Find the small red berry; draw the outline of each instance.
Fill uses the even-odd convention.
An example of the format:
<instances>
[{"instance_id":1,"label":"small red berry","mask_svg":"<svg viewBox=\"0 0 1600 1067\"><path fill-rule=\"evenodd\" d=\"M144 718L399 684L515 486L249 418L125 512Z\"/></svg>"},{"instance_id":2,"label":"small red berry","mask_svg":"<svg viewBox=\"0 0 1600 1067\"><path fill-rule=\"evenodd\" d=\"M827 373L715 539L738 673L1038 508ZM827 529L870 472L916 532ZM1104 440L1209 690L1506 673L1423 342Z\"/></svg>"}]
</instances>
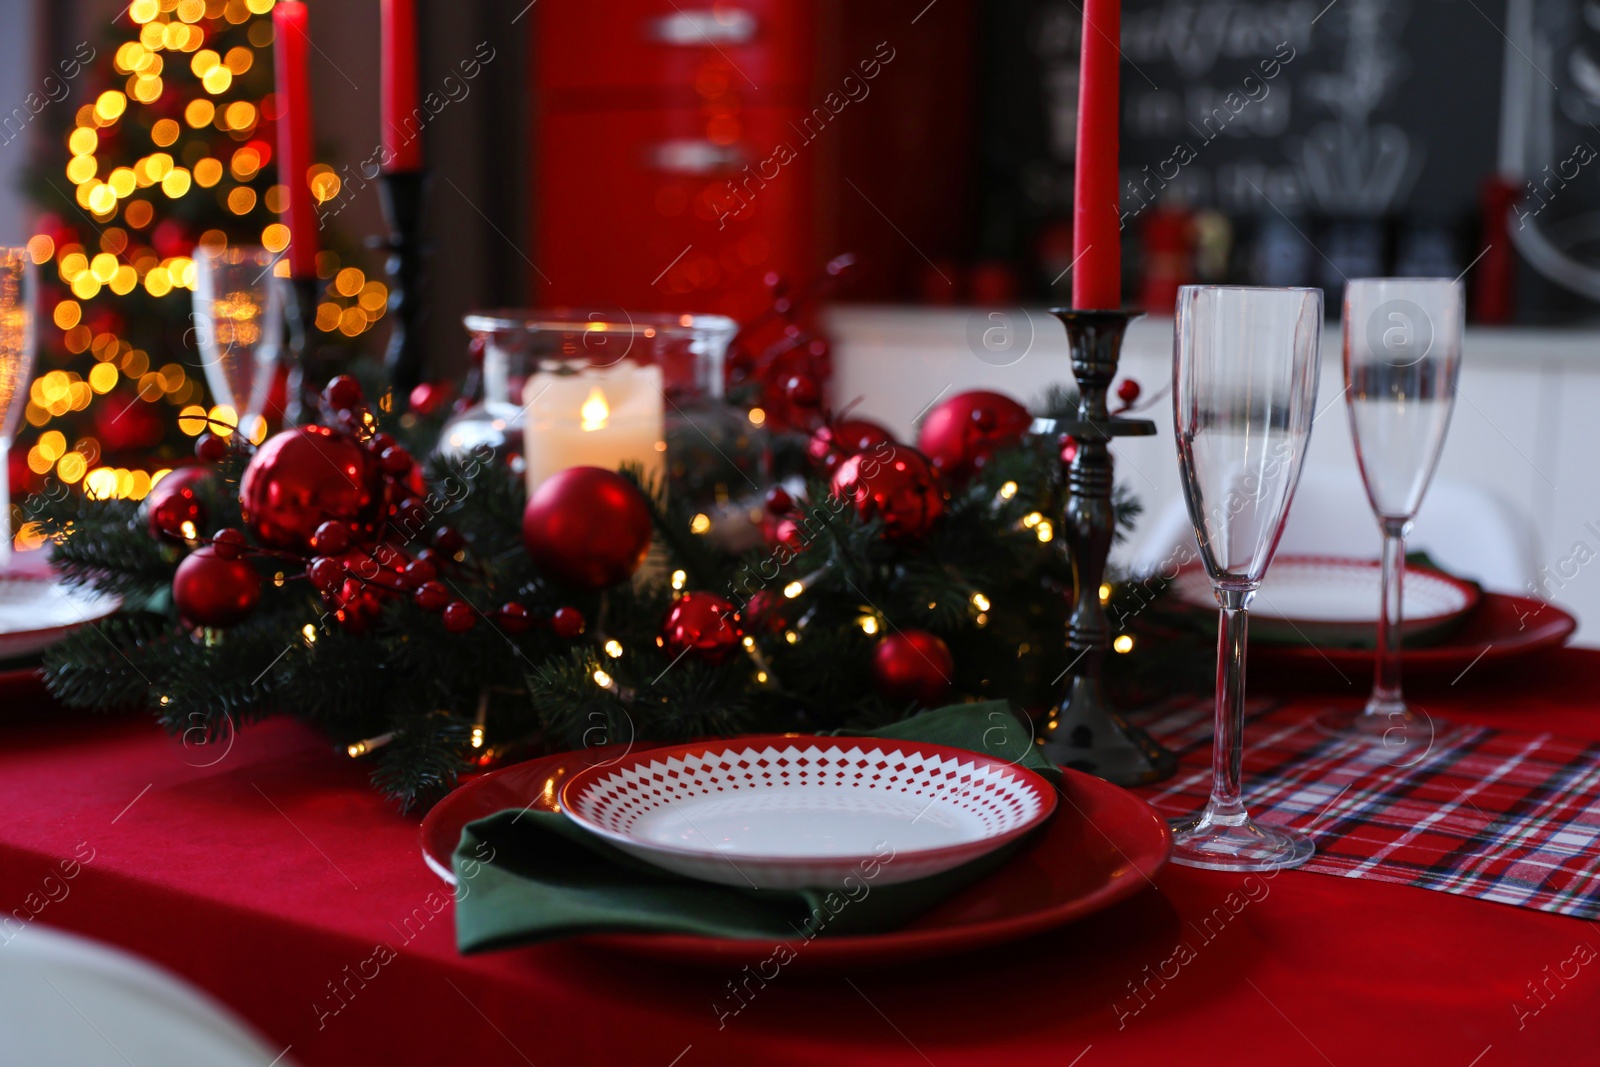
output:
<instances>
[{"instance_id":1,"label":"small red berry","mask_svg":"<svg viewBox=\"0 0 1600 1067\"><path fill-rule=\"evenodd\" d=\"M196 441L195 450L196 456L201 462L210 463L218 463L224 460L229 452L229 445L227 439L208 432L202 434Z\"/></svg>"},{"instance_id":2,"label":"small red berry","mask_svg":"<svg viewBox=\"0 0 1600 1067\"><path fill-rule=\"evenodd\" d=\"M526 631L532 625L532 618L526 607L519 603L509 602L500 607L498 613L499 625L510 634L519 634Z\"/></svg>"},{"instance_id":3,"label":"small red berry","mask_svg":"<svg viewBox=\"0 0 1600 1067\"><path fill-rule=\"evenodd\" d=\"M321 592L330 592L337 588L343 579L345 574L343 566L336 560L328 557L315 557L307 567L307 575L314 588Z\"/></svg>"},{"instance_id":4,"label":"small red berry","mask_svg":"<svg viewBox=\"0 0 1600 1067\"><path fill-rule=\"evenodd\" d=\"M381 456L386 449L397 447L397 442L390 433L380 432L373 435L366 443L368 448L375 454Z\"/></svg>"},{"instance_id":5,"label":"small red berry","mask_svg":"<svg viewBox=\"0 0 1600 1067\"><path fill-rule=\"evenodd\" d=\"M1142 391L1138 381L1127 377L1118 385L1117 395L1124 404L1131 405L1137 401Z\"/></svg>"},{"instance_id":6,"label":"small red berry","mask_svg":"<svg viewBox=\"0 0 1600 1067\"><path fill-rule=\"evenodd\" d=\"M416 604L425 610L434 611L441 611L450 601L450 592L443 583L436 581L429 581L424 583L416 589L413 595Z\"/></svg>"},{"instance_id":7,"label":"small red berry","mask_svg":"<svg viewBox=\"0 0 1600 1067\"><path fill-rule=\"evenodd\" d=\"M471 629L475 625L476 616L473 610L465 601L456 600L451 602L444 608L443 617L445 628L451 633L463 633Z\"/></svg>"},{"instance_id":8,"label":"small red berry","mask_svg":"<svg viewBox=\"0 0 1600 1067\"><path fill-rule=\"evenodd\" d=\"M792 497L782 486L775 486L767 492L765 499L765 506L768 513L776 517L787 514L793 507L794 502Z\"/></svg>"},{"instance_id":9,"label":"small red berry","mask_svg":"<svg viewBox=\"0 0 1600 1067\"><path fill-rule=\"evenodd\" d=\"M424 584L434 580L437 576L437 568L429 560L418 558L405 565L402 571L402 583L411 588L418 588Z\"/></svg>"},{"instance_id":10,"label":"small red berry","mask_svg":"<svg viewBox=\"0 0 1600 1067\"><path fill-rule=\"evenodd\" d=\"M581 612L571 607L563 607L556 610L550 620L552 630L560 637L567 639L575 638L583 633L586 626L586 622Z\"/></svg>"},{"instance_id":11,"label":"small red berry","mask_svg":"<svg viewBox=\"0 0 1600 1067\"><path fill-rule=\"evenodd\" d=\"M351 543L351 533L348 525L337 521L327 521L320 524L313 533L312 546L320 555L331 555L341 553L347 550Z\"/></svg>"},{"instance_id":12,"label":"small red berry","mask_svg":"<svg viewBox=\"0 0 1600 1067\"><path fill-rule=\"evenodd\" d=\"M363 392L358 381L350 375L338 375L329 381L323 392L323 398L334 410L348 410L360 406L364 401Z\"/></svg>"},{"instance_id":13,"label":"small red berry","mask_svg":"<svg viewBox=\"0 0 1600 1067\"><path fill-rule=\"evenodd\" d=\"M380 454L382 466L385 472L392 475L398 475L403 474L410 470L413 464L413 460L409 452L397 445L383 450Z\"/></svg>"},{"instance_id":14,"label":"small red berry","mask_svg":"<svg viewBox=\"0 0 1600 1067\"><path fill-rule=\"evenodd\" d=\"M433 536L434 545L446 554L451 555L463 549L466 544L465 538L459 531L447 526L441 526L435 532Z\"/></svg>"},{"instance_id":15,"label":"small red berry","mask_svg":"<svg viewBox=\"0 0 1600 1067\"><path fill-rule=\"evenodd\" d=\"M794 405L801 408L815 408L821 403L821 391L815 379L806 375L796 375L789 378L785 384L784 389L786 398Z\"/></svg>"},{"instance_id":16,"label":"small red berry","mask_svg":"<svg viewBox=\"0 0 1600 1067\"><path fill-rule=\"evenodd\" d=\"M239 558L247 546L247 541L243 532L235 528L224 528L213 535L212 542L215 554L219 559L234 560Z\"/></svg>"}]
</instances>

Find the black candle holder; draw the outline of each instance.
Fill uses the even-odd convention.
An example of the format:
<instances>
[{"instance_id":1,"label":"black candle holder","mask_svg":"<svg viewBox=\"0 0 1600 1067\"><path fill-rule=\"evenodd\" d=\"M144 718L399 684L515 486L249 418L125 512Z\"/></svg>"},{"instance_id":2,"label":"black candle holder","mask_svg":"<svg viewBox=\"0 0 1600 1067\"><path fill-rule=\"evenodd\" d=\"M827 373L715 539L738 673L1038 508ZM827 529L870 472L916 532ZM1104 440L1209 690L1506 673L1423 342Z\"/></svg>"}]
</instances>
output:
<instances>
[{"instance_id":1,"label":"black candle holder","mask_svg":"<svg viewBox=\"0 0 1600 1067\"><path fill-rule=\"evenodd\" d=\"M289 367L284 418L285 426L299 426L314 418L318 404L317 395L320 389L314 364L316 360L315 327L316 313L321 287L317 277L289 279L286 284L286 316L289 336L288 347L292 358Z\"/></svg>"},{"instance_id":2,"label":"black candle holder","mask_svg":"<svg viewBox=\"0 0 1600 1067\"><path fill-rule=\"evenodd\" d=\"M419 286L424 248L421 239L421 223L428 182L427 171L385 173L380 180L380 203L389 237L379 245L389 251L385 267L390 280L388 305L392 326L385 362L395 412L403 412L408 405L411 391L421 382L423 355L420 327L423 317Z\"/></svg>"},{"instance_id":3,"label":"black candle holder","mask_svg":"<svg viewBox=\"0 0 1600 1067\"><path fill-rule=\"evenodd\" d=\"M1132 311L1049 309L1066 326L1079 398L1076 418L1034 420L1033 433L1074 438L1078 447L1065 472L1067 489L1061 527L1071 553L1074 578L1074 602L1067 633L1071 677L1060 700L1044 715L1037 732L1045 756L1055 763L1093 774L1119 785L1146 784L1174 774L1177 757L1141 729L1128 723L1112 706L1103 688L1102 675L1105 658L1112 645L1112 634L1100 593L1114 535L1113 466L1108 447L1113 438L1155 435L1157 426L1149 420L1113 417L1107 409L1107 393L1117 371L1122 343L1128 324L1141 313Z\"/></svg>"}]
</instances>

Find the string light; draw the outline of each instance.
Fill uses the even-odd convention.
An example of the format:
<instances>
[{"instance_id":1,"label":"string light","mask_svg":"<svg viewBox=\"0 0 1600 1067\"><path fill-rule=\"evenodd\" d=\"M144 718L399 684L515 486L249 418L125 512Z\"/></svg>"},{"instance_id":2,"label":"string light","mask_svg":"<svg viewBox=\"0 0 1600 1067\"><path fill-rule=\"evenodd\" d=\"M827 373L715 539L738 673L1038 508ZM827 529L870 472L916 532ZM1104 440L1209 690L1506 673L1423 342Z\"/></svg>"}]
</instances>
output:
<instances>
[{"instance_id":1,"label":"string light","mask_svg":"<svg viewBox=\"0 0 1600 1067\"><path fill-rule=\"evenodd\" d=\"M350 758L358 758L390 743L395 736L392 731L374 737L357 741L347 746L347 753Z\"/></svg>"},{"instance_id":2,"label":"string light","mask_svg":"<svg viewBox=\"0 0 1600 1067\"><path fill-rule=\"evenodd\" d=\"M614 659L619 658L623 655L624 650L622 645L614 639L609 639L604 642L603 648L607 655Z\"/></svg>"},{"instance_id":3,"label":"string light","mask_svg":"<svg viewBox=\"0 0 1600 1067\"><path fill-rule=\"evenodd\" d=\"M980 612L987 612L992 606L990 601L984 593L980 592L974 592L970 599L972 605Z\"/></svg>"},{"instance_id":4,"label":"string light","mask_svg":"<svg viewBox=\"0 0 1600 1067\"><path fill-rule=\"evenodd\" d=\"M1112 593L1112 587L1108 584L1101 584L1098 591L1099 600L1103 603L1107 603L1111 597Z\"/></svg>"},{"instance_id":5,"label":"string light","mask_svg":"<svg viewBox=\"0 0 1600 1067\"><path fill-rule=\"evenodd\" d=\"M680 569L672 571L671 578L671 588L675 591L679 591L685 588L687 577L685 570Z\"/></svg>"},{"instance_id":6,"label":"string light","mask_svg":"<svg viewBox=\"0 0 1600 1067\"><path fill-rule=\"evenodd\" d=\"M1131 652L1134 646L1134 640L1131 635L1123 634L1114 639L1113 644L1113 649L1119 653L1126 653Z\"/></svg>"},{"instance_id":7,"label":"string light","mask_svg":"<svg viewBox=\"0 0 1600 1067\"><path fill-rule=\"evenodd\" d=\"M870 636L876 634L879 629L879 624L877 618L870 614L864 614L858 618L857 624L864 633Z\"/></svg>"}]
</instances>

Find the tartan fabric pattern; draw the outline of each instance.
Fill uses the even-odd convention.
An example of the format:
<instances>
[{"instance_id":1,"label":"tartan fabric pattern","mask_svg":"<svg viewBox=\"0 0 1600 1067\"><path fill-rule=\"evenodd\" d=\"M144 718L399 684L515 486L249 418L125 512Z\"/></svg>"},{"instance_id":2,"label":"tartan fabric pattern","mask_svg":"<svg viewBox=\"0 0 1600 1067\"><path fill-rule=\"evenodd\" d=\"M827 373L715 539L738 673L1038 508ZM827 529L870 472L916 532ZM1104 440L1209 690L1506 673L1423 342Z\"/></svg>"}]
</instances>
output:
<instances>
[{"instance_id":1,"label":"tartan fabric pattern","mask_svg":"<svg viewBox=\"0 0 1600 1067\"><path fill-rule=\"evenodd\" d=\"M1600 918L1600 743L1543 733L1522 733L1436 721L1433 745L1403 757L1321 734L1313 724L1317 707L1300 702L1252 705L1247 711L1244 766L1245 799L1254 818L1308 833L1317 850L1303 869L1343 877L1377 879L1587 919ZM1138 717L1141 724L1180 755L1179 771L1171 780L1135 790L1165 816L1178 817L1200 810L1210 792L1212 708L1209 701L1161 707Z\"/></svg>"}]
</instances>

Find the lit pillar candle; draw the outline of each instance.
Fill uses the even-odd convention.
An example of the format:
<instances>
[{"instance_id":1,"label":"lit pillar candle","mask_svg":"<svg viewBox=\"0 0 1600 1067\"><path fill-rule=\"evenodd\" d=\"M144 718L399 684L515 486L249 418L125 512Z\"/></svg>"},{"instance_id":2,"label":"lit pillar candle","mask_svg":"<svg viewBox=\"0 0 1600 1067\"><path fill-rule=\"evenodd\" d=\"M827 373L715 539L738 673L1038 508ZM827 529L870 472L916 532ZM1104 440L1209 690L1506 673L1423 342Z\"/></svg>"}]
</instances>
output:
<instances>
[{"instance_id":1,"label":"lit pillar candle","mask_svg":"<svg viewBox=\"0 0 1600 1067\"><path fill-rule=\"evenodd\" d=\"M317 217L306 175L312 163L312 135L307 57L309 45L307 8L297 0L282 0L273 8L279 180L287 195L286 217L291 235L288 259L292 278L315 278L318 247Z\"/></svg>"},{"instance_id":2,"label":"lit pillar candle","mask_svg":"<svg viewBox=\"0 0 1600 1067\"><path fill-rule=\"evenodd\" d=\"M565 374L542 371L529 376L524 388L524 450L529 497L549 476L572 466L595 466L614 470L625 462L641 465L650 478L660 479L665 463L662 379L660 368L623 361L607 368L585 368L577 373Z\"/></svg>"},{"instance_id":3,"label":"lit pillar candle","mask_svg":"<svg viewBox=\"0 0 1600 1067\"><path fill-rule=\"evenodd\" d=\"M381 0L380 19L382 158L382 169L385 173L418 171L424 166L420 130L416 23L417 17L416 0Z\"/></svg>"},{"instance_id":4,"label":"lit pillar candle","mask_svg":"<svg viewBox=\"0 0 1600 1067\"><path fill-rule=\"evenodd\" d=\"M1115 309L1120 307L1120 225L1118 177L1118 115L1120 0L1084 0L1074 184L1074 256L1072 302L1076 309Z\"/></svg>"}]
</instances>

